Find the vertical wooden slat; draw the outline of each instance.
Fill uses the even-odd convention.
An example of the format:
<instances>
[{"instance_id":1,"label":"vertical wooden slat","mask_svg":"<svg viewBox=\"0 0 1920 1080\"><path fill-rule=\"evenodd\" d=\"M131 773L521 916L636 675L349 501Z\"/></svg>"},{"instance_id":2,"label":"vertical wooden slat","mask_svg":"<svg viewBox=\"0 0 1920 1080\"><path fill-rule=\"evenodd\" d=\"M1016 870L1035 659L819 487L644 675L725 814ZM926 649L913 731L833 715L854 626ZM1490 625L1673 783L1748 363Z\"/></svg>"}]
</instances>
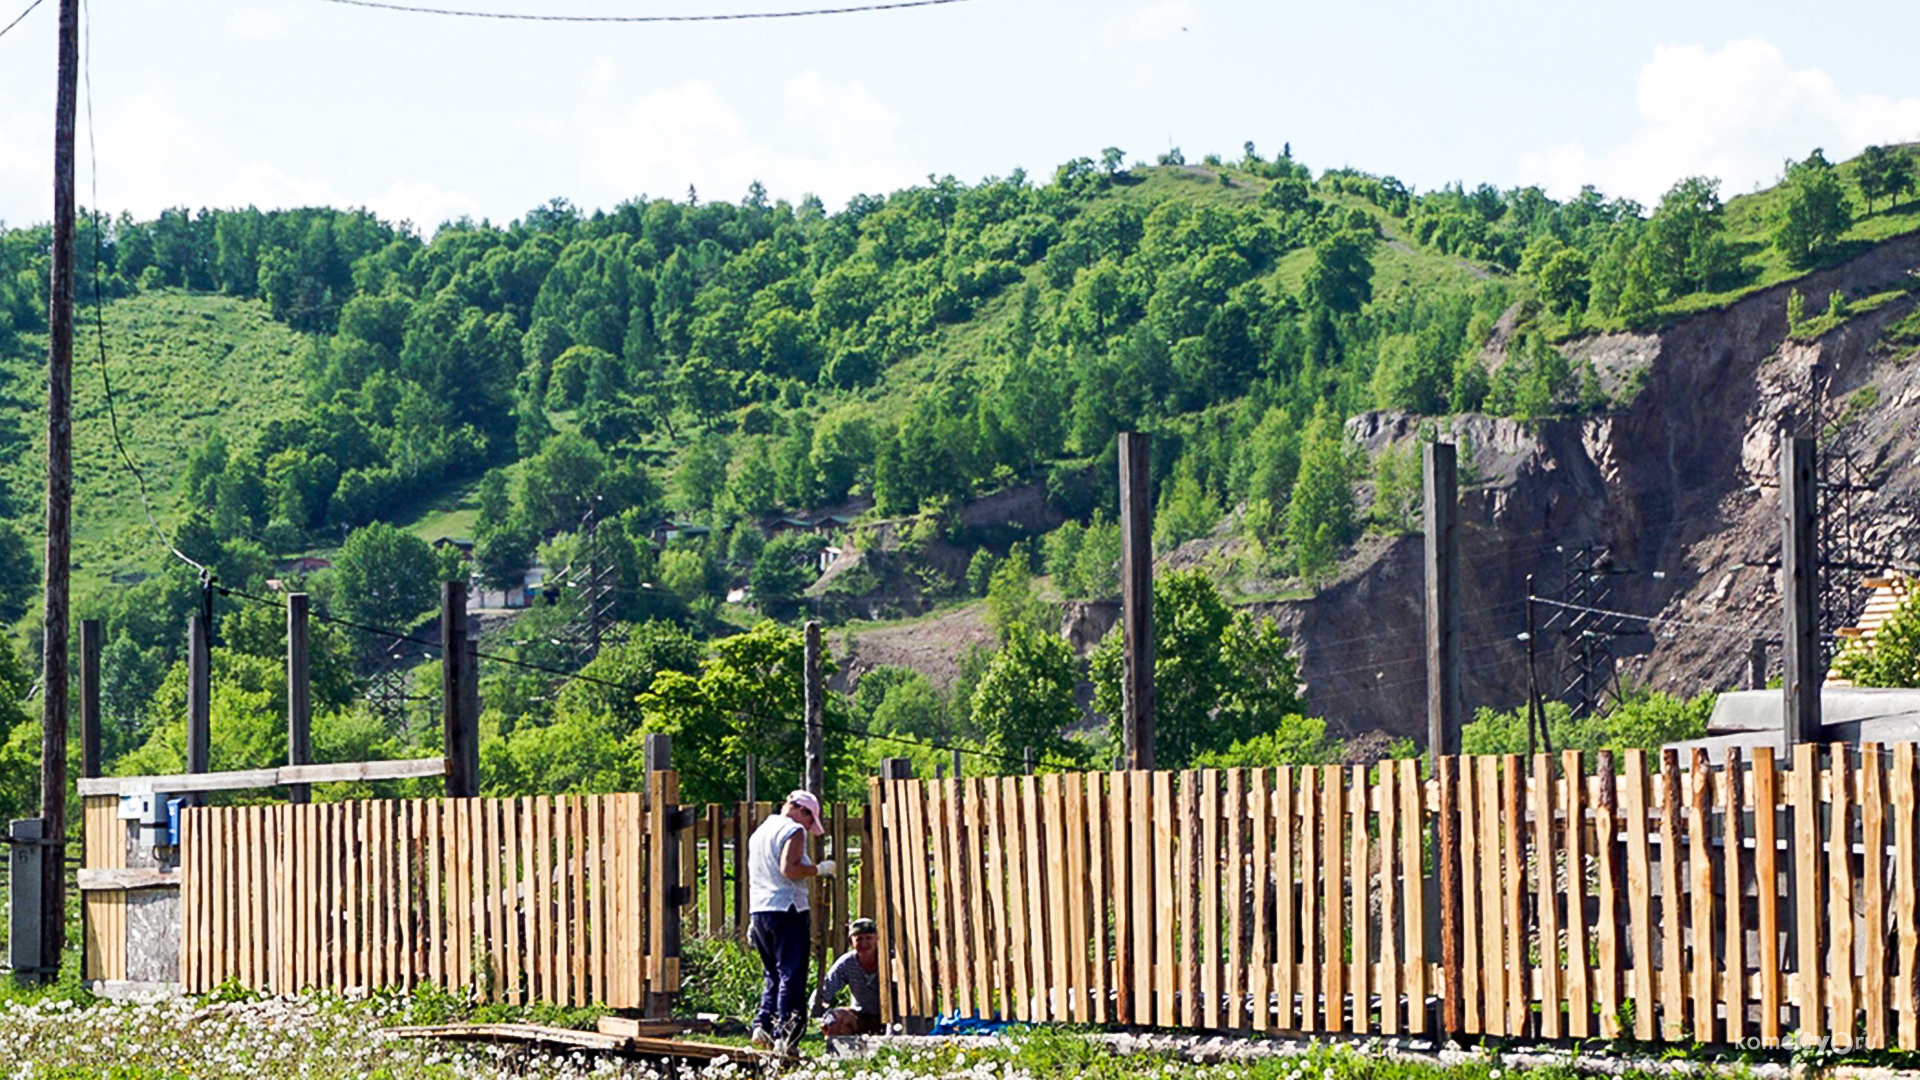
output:
<instances>
[{"instance_id":1,"label":"vertical wooden slat","mask_svg":"<svg viewBox=\"0 0 1920 1080\"><path fill-rule=\"evenodd\" d=\"M1743 766L1741 752L1736 748L1727 748L1722 776L1724 895L1722 939L1724 974L1722 998L1724 1009L1724 1038L1732 1044L1746 1038L1747 1028L1745 940L1744 863L1745 833L1743 818Z\"/></svg>"},{"instance_id":2,"label":"vertical wooden slat","mask_svg":"<svg viewBox=\"0 0 1920 1080\"><path fill-rule=\"evenodd\" d=\"M887 854L899 919L896 935L900 953L900 994L895 1004L904 1016L920 1016L928 1013L921 991L921 970L927 962L925 939L919 936L918 909L921 891L915 886L919 875L924 874L925 850L915 845L910 825L912 819L911 806L921 795L918 781L896 781L887 785L889 814L887 825L890 846Z\"/></svg>"},{"instance_id":3,"label":"vertical wooden slat","mask_svg":"<svg viewBox=\"0 0 1920 1080\"><path fill-rule=\"evenodd\" d=\"M1177 867L1175 878L1179 893L1178 933L1180 952L1179 958L1178 989L1182 1006L1180 1023L1187 1028L1198 1028L1201 1022L1199 983L1201 942L1198 927L1198 890L1204 867L1210 867L1210 860L1202 861L1200 834L1199 772L1190 770L1180 773L1177 796Z\"/></svg>"},{"instance_id":4,"label":"vertical wooden slat","mask_svg":"<svg viewBox=\"0 0 1920 1080\"><path fill-rule=\"evenodd\" d=\"M1112 982L1108 947L1109 933L1109 900L1113 897L1108 885L1109 822L1110 818L1104 776L1100 773L1089 773L1085 776L1089 892L1092 903L1089 912L1089 926L1092 950L1090 965L1092 996L1089 1018L1094 1023L1106 1023L1111 1015L1110 993ZM1005 909L996 905L996 911Z\"/></svg>"},{"instance_id":5,"label":"vertical wooden slat","mask_svg":"<svg viewBox=\"0 0 1920 1080\"><path fill-rule=\"evenodd\" d=\"M1155 955L1155 1023L1171 1028L1178 1023L1174 993L1176 969L1174 949L1176 928L1176 905L1174 864L1172 774L1164 770L1149 773L1152 779L1152 831L1155 853L1154 880Z\"/></svg>"},{"instance_id":6,"label":"vertical wooden slat","mask_svg":"<svg viewBox=\"0 0 1920 1080\"><path fill-rule=\"evenodd\" d=\"M572 837L573 887L572 914L573 936L568 944L573 956L573 971L574 1003L580 1006L590 1005L596 1000L588 984L592 923L589 917L591 902L589 898L588 851L589 824L586 797L575 795L572 799ZM687 926L698 926L697 912L690 906L685 915ZM697 854L689 858L689 866L697 862ZM689 890L689 897L697 896L697 891ZM694 832L690 829L686 834L690 839Z\"/></svg>"},{"instance_id":7,"label":"vertical wooden slat","mask_svg":"<svg viewBox=\"0 0 1920 1080\"><path fill-rule=\"evenodd\" d=\"M1792 832L1796 857L1794 892L1797 944L1799 1032L1816 1040L1827 1031L1823 995L1821 957L1821 927L1826 917L1822 901L1820 844L1822 835L1819 777L1819 748L1812 743L1795 744L1791 778Z\"/></svg>"},{"instance_id":8,"label":"vertical wooden slat","mask_svg":"<svg viewBox=\"0 0 1920 1080\"><path fill-rule=\"evenodd\" d=\"M1323 976L1327 1032L1343 1030L1345 1015L1346 956L1344 947L1345 935L1344 859L1346 848L1344 837L1346 815L1345 796L1345 770L1339 766L1327 766L1322 771L1324 805L1322 818L1324 873L1325 954Z\"/></svg>"},{"instance_id":9,"label":"vertical wooden slat","mask_svg":"<svg viewBox=\"0 0 1920 1080\"><path fill-rule=\"evenodd\" d=\"M1562 755L1562 800L1565 816L1564 843L1565 847L1566 959L1567 1036L1575 1039L1588 1037L1591 1030L1591 1003L1589 967L1589 937L1586 911L1588 847L1586 843L1586 785L1579 751L1565 751Z\"/></svg>"},{"instance_id":10,"label":"vertical wooden slat","mask_svg":"<svg viewBox=\"0 0 1920 1080\"><path fill-rule=\"evenodd\" d=\"M1417 1033L1426 1032L1426 1005L1429 959L1426 946L1425 872L1423 862L1424 819L1418 759L1406 759L1398 763L1402 879L1404 884L1402 955L1406 968L1407 1031Z\"/></svg>"},{"instance_id":11,"label":"vertical wooden slat","mask_svg":"<svg viewBox=\"0 0 1920 1080\"><path fill-rule=\"evenodd\" d=\"M1883 781L1886 761L1885 746L1870 743L1861 745L1860 782L1859 788L1863 852L1861 888L1864 933L1862 938L1861 1005L1865 1013L1864 1034L1867 1047L1874 1049L1888 1048L1886 983L1887 961L1885 948L1887 926L1884 883L1886 786ZM1909 897L1909 902L1920 902L1920 897Z\"/></svg>"},{"instance_id":12,"label":"vertical wooden slat","mask_svg":"<svg viewBox=\"0 0 1920 1080\"><path fill-rule=\"evenodd\" d=\"M1459 757L1443 759L1442 770L1450 768L1455 774L1451 786L1458 812L1458 880L1460 978L1457 986L1445 987L1448 994L1458 993L1461 1024L1465 1033L1478 1034L1489 1031L1482 1001L1490 1001L1493 981L1485 947L1480 940L1482 922L1481 886L1485 876L1481 853L1481 834L1478 792L1482 767L1480 758ZM1453 899L1443 893L1441 899L1444 904ZM1501 1012L1488 1006L1494 1016Z\"/></svg>"},{"instance_id":13,"label":"vertical wooden slat","mask_svg":"<svg viewBox=\"0 0 1920 1080\"><path fill-rule=\"evenodd\" d=\"M1026 837L1021 804L1019 779L1005 776L1000 782L999 813L1003 830L1007 883L1010 950L1012 997L1009 1014L1014 1019L1031 1020L1032 986L1030 980L1032 956L1039 944L1030 940L1029 904L1035 900L1025 885Z\"/></svg>"},{"instance_id":14,"label":"vertical wooden slat","mask_svg":"<svg viewBox=\"0 0 1920 1080\"><path fill-rule=\"evenodd\" d=\"M1220 1029L1221 981L1221 887L1225 872L1221 857L1224 816L1221 798L1222 773L1214 768L1201 773L1201 814L1203 825L1203 849L1207 854L1208 872L1202 875L1200 896L1201 918L1201 974L1202 1024L1209 1029Z\"/></svg>"},{"instance_id":15,"label":"vertical wooden slat","mask_svg":"<svg viewBox=\"0 0 1920 1080\"><path fill-rule=\"evenodd\" d=\"M1829 751L1830 813L1827 846L1829 862L1827 924L1830 935L1828 982L1832 1012L1829 1023L1837 1048L1850 1048L1856 1029L1856 1000L1854 984L1854 944L1853 933L1854 887L1851 863L1853 807L1856 801L1851 748L1836 742Z\"/></svg>"},{"instance_id":16,"label":"vertical wooden slat","mask_svg":"<svg viewBox=\"0 0 1920 1080\"><path fill-rule=\"evenodd\" d=\"M1067 923L1063 931L1068 952L1068 964L1064 974L1070 1000L1070 1019L1077 1023L1091 1022L1091 983L1088 960L1090 925L1087 907L1089 874L1087 848L1085 774L1075 773L1062 778L1063 815L1065 820L1065 851L1061 887L1068 904Z\"/></svg>"},{"instance_id":17,"label":"vertical wooden slat","mask_svg":"<svg viewBox=\"0 0 1920 1080\"><path fill-rule=\"evenodd\" d=\"M953 777L935 781L931 789L933 796L930 809L937 808L937 815L931 815L930 828L937 856L940 916L937 923L942 953L943 993L949 1014L965 1013L972 995L971 966L965 951L964 923L966 908L961 886L964 856L960 847L957 792L960 782Z\"/></svg>"},{"instance_id":18,"label":"vertical wooden slat","mask_svg":"<svg viewBox=\"0 0 1920 1080\"><path fill-rule=\"evenodd\" d=\"M1369 934L1369 890L1370 864L1367 816L1369 798L1365 766L1355 764L1350 771L1350 785L1347 790L1350 806L1348 887L1350 891L1349 939L1351 956L1349 986L1352 1004L1347 1031L1359 1033L1368 1029L1368 1004L1371 992Z\"/></svg>"},{"instance_id":19,"label":"vertical wooden slat","mask_svg":"<svg viewBox=\"0 0 1920 1080\"><path fill-rule=\"evenodd\" d=\"M990 916L987 910L981 786L978 778L968 778L957 783L964 808L959 821L961 842L964 854L961 867L964 886L966 949L970 962L973 987L972 1014L982 1018L991 1017L993 1008L993 968L997 961L987 946L986 931ZM847 832L845 806L838 809L837 851L845 844ZM839 885L839 900L844 909L847 897L844 878Z\"/></svg>"},{"instance_id":20,"label":"vertical wooden slat","mask_svg":"<svg viewBox=\"0 0 1920 1080\"><path fill-rule=\"evenodd\" d=\"M1634 1022L1634 1038L1644 1041L1653 1039L1656 1004L1651 909L1652 872L1649 853L1648 774L1644 750L1627 750L1624 755L1620 797L1627 848L1627 886L1630 934L1633 968L1630 989Z\"/></svg>"},{"instance_id":21,"label":"vertical wooden slat","mask_svg":"<svg viewBox=\"0 0 1920 1080\"><path fill-rule=\"evenodd\" d=\"M1597 1034L1605 1038L1621 1037L1620 1011L1622 976L1622 944L1621 904L1625 887L1624 858L1617 839L1619 832L1619 796L1614 754L1609 750L1596 753L1598 773L1594 831L1598 904L1595 935L1597 963L1594 995L1598 1008Z\"/></svg>"},{"instance_id":22,"label":"vertical wooden slat","mask_svg":"<svg viewBox=\"0 0 1920 1080\"><path fill-rule=\"evenodd\" d=\"M1711 766L1705 748L1694 747L1688 771L1688 812L1690 889L1689 916L1691 939L1690 989L1692 1022L1690 1028L1696 1041L1705 1042L1715 1041L1714 953L1713 940L1715 890L1711 851Z\"/></svg>"},{"instance_id":23,"label":"vertical wooden slat","mask_svg":"<svg viewBox=\"0 0 1920 1080\"><path fill-rule=\"evenodd\" d=\"M868 779L867 832L863 848L863 879L878 878L881 884L875 891L875 902L870 911L876 923L879 956L878 963L879 1001L882 1021L890 1025L898 1018L894 999L895 967L894 921L890 902L893 892L885 879L887 858L884 851L885 835L885 788L881 778L875 776ZM744 846L746 817L736 806L736 829L734 840L736 850Z\"/></svg>"},{"instance_id":24,"label":"vertical wooden slat","mask_svg":"<svg viewBox=\"0 0 1920 1080\"><path fill-rule=\"evenodd\" d=\"M911 849L923 860L930 849L929 804L932 800L931 781L913 781L908 785L912 796L907 803L908 831ZM931 943L934 939L932 926L931 879L924 869L908 874L914 901L916 941ZM935 955L929 947L923 953L917 966L919 981L915 1001L930 1011L936 1007L936 993L947 958Z\"/></svg>"},{"instance_id":25,"label":"vertical wooden slat","mask_svg":"<svg viewBox=\"0 0 1920 1080\"><path fill-rule=\"evenodd\" d=\"M1508 888L1503 886L1500 835L1501 823L1513 820L1500 796L1499 758L1488 756L1475 759L1481 872L1476 882L1481 892L1480 931L1485 995L1482 1019L1483 1031L1492 1034L1521 1034L1507 1027L1507 986L1503 928L1506 917L1504 903Z\"/></svg>"},{"instance_id":26,"label":"vertical wooden slat","mask_svg":"<svg viewBox=\"0 0 1920 1080\"><path fill-rule=\"evenodd\" d=\"M1245 769L1232 769L1225 773L1226 786L1224 806L1226 845L1221 858L1222 885L1225 891L1227 934L1222 1026L1232 1028L1245 1027L1246 971L1244 946L1247 930L1246 816L1248 777Z\"/></svg>"},{"instance_id":27,"label":"vertical wooden slat","mask_svg":"<svg viewBox=\"0 0 1920 1080\"><path fill-rule=\"evenodd\" d=\"M986 866L987 941L986 949L991 966L991 980L994 990L993 1015L1003 1019L1010 1018L1015 989L1009 965L1014 961L1004 854L1006 849L1002 825L1004 809L1003 783L990 779L971 779L982 822L982 845Z\"/></svg>"},{"instance_id":28,"label":"vertical wooden slat","mask_svg":"<svg viewBox=\"0 0 1920 1080\"><path fill-rule=\"evenodd\" d=\"M503 944L502 983L506 1000L519 1005L526 1001L525 947L523 942L524 896L525 884L522 871L522 837L525 824L521 798L498 799L502 853L502 896ZM612 1008L631 999L622 993L608 995L608 1003Z\"/></svg>"},{"instance_id":29,"label":"vertical wooden slat","mask_svg":"<svg viewBox=\"0 0 1920 1080\"><path fill-rule=\"evenodd\" d=\"M445 961L445 935L446 912L443 887L443 854L445 831L442 827L448 802L443 799L431 799L424 804L426 812L424 827L427 847L428 929L428 977L431 985L440 988L448 987Z\"/></svg>"},{"instance_id":30,"label":"vertical wooden slat","mask_svg":"<svg viewBox=\"0 0 1920 1080\"><path fill-rule=\"evenodd\" d=\"M1072 898L1071 880L1068 875L1068 848L1066 800L1061 774L1049 774L1041 778L1043 800L1041 809L1046 845L1043 862L1047 877L1049 952L1051 973L1049 982L1050 1014L1055 1021L1064 1022L1071 1018L1070 1003L1074 990L1072 955L1075 948L1083 948L1083 940L1070 933Z\"/></svg>"},{"instance_id":31,"label":"vertical wooden slat","mask_svg":"<svg viewBox=\"0 0 1920 1080\"><path fill-rule=\"evenodd\" d=\"M1154 966L1153 826L1150 817L1151 791L1150 772L1130 771L1127 777L1130 813L1126 826L1131 849L1129 893L1133 906L1132 921L1134 936L1132 959L1134 978L1133 995L1134 1023L1149 1024L1155 1022L1152 1001Z\"/></svg>"},{"instance_id":32,"label":"vertical wooden slat","mask_svg":"<svg viewBox=\"0 0 1920 1080\"><path fill-rule=\"evenodd\" d=\"M1915 971L1920 964L1920 920L1916 920L1916 897L1920 895L1920 861L1915 858L1920 839L1915 833L1920 825L1920 806L1916 805L1914 743L1905 742L1892 747L1892 773L1888 786L1892 812L1894 855L1895 937L1898 967L1894 982L1893 1000L1897 1015L1898 1045L1904 1047L1920 1046L1920 1012L1916 1012L1916 992L1920 990Z\"/></svg>"},{"instance_id":33,"label":"vertical wooden slat","mask_svg":"<svg viewBox=\"0 0 1920 1080\"><path fill-rule=\"evenodd\" d=\"M1559 898L1555 889L1555 866L1561 852L1553 834L1553 757L1547 753L1536 753L1532 762L1532 800L1534 812L1534 901L1540 909L1540 1037L1555 1041L1564 1033L1561 1018L1561 937L1559 933Z\"/></svg>"},{"instance_id":34,"label":"vertical wooden slat","mask_svg":"<svg viewBox=\"0 0 1920 1080\"><path fill-rule=\"evenodd\" d=\"M586 851L588 936L585 945L588 955L587 968L593 1001L604 1003L611 1000L606 961L608 922L606 908L607 897L606 852L606 798L600 794L586 797L584 805ZM708 808L710 885L708 934L718 937L725 929L724 874L724 855L719 826L721 805L712 803ZM502 852L506 880L501 905L510 919L513 877L511 863L505 860L504 838Z\"/></svg>"},{"instance_id":35,"label":"vertical wooden slat","mask_svg":"<svg viewBox=\"0 0 1920 1080\"><path fill-rule=\"evenodd\" d=\"M531 997L535 1000L557 1002L554 974L555 938L552 911L553 866L552 851L552 799L548 796L536 796L531 799L529 810L531 833L528 908L531 939L528 951L531 976ZM655 897L662 883L656 876L649 879L639 896ZM657 952L649 946L647 953L651 962L657 962Z\"/></svg>"},{"instance_id":36,"label":"vertical wooden slat","mask_svg":"<svg viewBox=\"0 0 1920 1080\"><path fill-rule=\"evenodd\" d=\"M1381 1034L1398 1035L1401 1029L1401 966L1399 924L1400 915L1398 861L1400 850L1394 839L1398 819L1398 790L1395 762L1380 762L1377 780L1380 908L1379 931L1380 954L1379 1009ZM1417 881L1417 867L1406 871L1405 880L1410 883Z\"/></svg>"},{"instance_id":37,"label":"vertical wooden slat","mask_svg":"<svg viewBox=\"0 0 1920 1080\"><path fill-rule=\"evenodd\" d=\"M1772 747L1755 747L1750 751L1754 807L1756 905L1756 994L1759 1004L1759 1037L1778 1046L1780 1035L1782 964L1779 935L1778 796L1778 775Z\"/></svg>"},{"instance_id":38,"label":"vertical wooden slat","mask_svg":"<svg viewBox=\"0 0 1920 1080\"><path fill-rule=\"evenodd\" d=\"M1270 890L1271 813L1269 790L1271 771L1264 768L1250 771L1249 805L1248 809L1251 859L1251 906L1248 992L1251 1005L1250 1025L1254 1031L1264 1032L1270 1029L1270 989L1271 966L1267 947L1269 926Z\"/></svg>"},{"instance_id":39,"label":"vertical wooden slat","mask_svg":"<svg viewBox=\"0 0 1920 1080\"><path fill-rule=\"evenodd\" d=\"M1281 766L1275 773L1273 817L1275 824L1276 851L1274 869L1276 879L1274 981L1277 1006L1276 1026L1283 1031L1298 1030L1300 1024L1295 1018L1295 976L1297 957L1297 918L1294 801L1296 773L1292 766Z\"/></svg>"},{"instance_id":40,"label":"vertical wooden slat","mask_svg":"<svg viewBox=\"0 0 1920 1080\"><path fill-rule=\"evenodd\" d=\"M1681 892L1679 823L1681 816L1681 798L1677 750L1663 749L1660 756L1660 820L1661 856L1660 879L1662 937L1660 999L1662 1037L1669 1042L1682 1039L1686 1028L1683 933L1686 925L1684 900Z\"/></svg>"},{"instance_id":41,"label":"vertical wooden slat","mask_svg":"<svg viewBox=\"0 0 1920 1080\"><path fill-rule=\"evenodd\" d=\"M1523 781L1520 756L1506 755L1501 758L1501 798L1505 863L1504 883L1507 972L1507 1032L1518 1035L1527 1033L1527 1020L1530 1012L1526 973L1527 942L1523 906L1526 891L1524 868L1521 855L1524 826L1524 805L1521 794Z\"/></svg>"},{"instance_id":42,"label":"vertical wooden slat","mask_svg":"<svg viewBox=\"0 0 1920 1080\"><path fill-rule=\"evenodd\" d=\"M1296 802L1299 809L1300 895L1300 919L1301 961L1294 981L1300 996L1301 1030L1330 1030L1319 999L1321 966L1329 952L1319 907L1320 877L1323 871L1323 839L1320 828L1321 774L1328 766L1300 768Z\"/></svg>"},{"instance_id":43,"label":"vertical wooden slat","mask_svg":"<svg viewBox=\"0 0 1920 1080\"><path fill-rule=\"evenodd\" d=\"M1033 966L1032 987L1034 1020L1045 1021L1053 1018L1054 998L1052 992L1058 978L1056 962L1061 958L1054 939L1057 932L1052 892L1045 870L1051 855L1040 777L1024 776L1021 780L1022 811L1026 841L1026 881L1029 892L1028 915Z\"/></svg>"}]
</instances>

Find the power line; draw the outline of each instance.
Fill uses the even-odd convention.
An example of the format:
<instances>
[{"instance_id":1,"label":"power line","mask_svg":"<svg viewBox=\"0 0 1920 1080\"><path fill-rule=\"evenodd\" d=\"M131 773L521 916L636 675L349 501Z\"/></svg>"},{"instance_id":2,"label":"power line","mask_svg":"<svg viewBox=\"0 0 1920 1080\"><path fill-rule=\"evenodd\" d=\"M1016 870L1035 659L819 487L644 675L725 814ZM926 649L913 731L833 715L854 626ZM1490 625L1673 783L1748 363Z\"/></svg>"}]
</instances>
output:
<instances>
[{"instance_id":1,"label":"power line","mask_svg":"<svg viewBox=\"0 0 1920 1080\"><path fill-rule=\"evenodd\" d=\"M519 21L578 23L680 23L767 20L864 13L965 3L970 0L898 0L894 2L785 11L767 11L697 14L650 15L643 16L546 14L480 11L429 7L382 2L378 0L321 0L328 3L401 12L472 18Z\"/></svg>"},{"instance_id":2,"label":"power line","mask_svg":"<svg viewBox=\"0 0 1920 1080\"><path fill-rule=\"evenodd\" d=\"M4 36L27 17L30 13L38 7L42 0L33 0L22 13L0 30L0 36Z\"/></svg>"},{"instance_id":3,"label":"power line","mask_svg":"<svg viewBox=\"0 0 1920 1080\"><path fill-rule=\"evenodd\" d=\"M206 567L181 552L161 527L154 515L148 485L143 472L130 456L121 437L109 373L104 322L104 302L101 285L102 267L102 226L99 207L97 153L91 95L90 64L90 8L83 1L85 50L82 68L87 116L90 186L92 195L93 239L92 289L94 301L98 363L108 415L110 435L120 458L136 481L147 522L161 543L176 557L206 578L210 573Z\"/></svg>"}]
</instances>

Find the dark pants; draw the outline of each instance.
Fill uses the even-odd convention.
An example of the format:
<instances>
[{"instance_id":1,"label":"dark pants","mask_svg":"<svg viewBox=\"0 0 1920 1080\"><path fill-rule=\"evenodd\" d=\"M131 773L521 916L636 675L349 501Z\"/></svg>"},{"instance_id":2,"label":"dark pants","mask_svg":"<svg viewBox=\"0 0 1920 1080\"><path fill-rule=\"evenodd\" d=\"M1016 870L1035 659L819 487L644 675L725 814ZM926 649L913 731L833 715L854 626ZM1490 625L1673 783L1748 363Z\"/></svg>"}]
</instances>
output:
<instances>
[{"instance_id":1,"label":"dark pants","mask_svg":"<svg viewBox=\"0 0 1920 1080\"><path fill-rule=\"evenodd\" d=\"M797 1033L804 1021L810 932L809 912L788 910L784 912L752 912L749 939L761 958L764 976L763 990L755 1023L777 1036L788 1033Z\"/></svg>"}]
</instances>

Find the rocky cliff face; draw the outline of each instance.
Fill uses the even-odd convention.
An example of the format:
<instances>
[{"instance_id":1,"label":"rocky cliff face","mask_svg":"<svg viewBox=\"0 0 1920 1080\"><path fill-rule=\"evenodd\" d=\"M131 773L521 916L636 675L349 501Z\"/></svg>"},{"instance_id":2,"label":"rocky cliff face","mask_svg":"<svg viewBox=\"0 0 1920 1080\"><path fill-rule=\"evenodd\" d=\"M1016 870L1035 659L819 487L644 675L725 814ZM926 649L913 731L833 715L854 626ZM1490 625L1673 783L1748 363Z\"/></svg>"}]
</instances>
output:
<instances>
[{"instance_id":1,"label":"rocky cliff face","mask_svg":"<svg viewBox=\"0 0 1920 1080\"><path fill-rule=\"evenodd\" d=\"M1871 485L1846 507L1845 542L1832 557L1877 566L1920 563L1920 364L1911 363L1916 344L1888 339L1888 328L1913 312L1920 293L1910 292L1807 343L1788 338L1788 293L1797 287L1816 310L1835 289L1855 299L1920 284L1920 235L1888 242L1841 266L1684 320L1656 333L1599 335L1570 345L1574 359L1591 359L1609 384L1640 387L1626 407L1606 416L1533 425L1473 415L1446 422L1462 450L1462 635L1467 705L1511 707L1525 699L1526 578L1535 575L1537 595L1561 596L1562 550L1604 544L1615 560L1604 607L1661 617L1652 636L1615 642L1622 677L1681 694L1734 687L1745 681L1750 640L1779 635L1777 571L1780 511L1775 482L1781 430L1823 431L1833 478ZM1308 601L1263 605L1301 644L1302 673L1314 709L1351 733L1373 729L1424 736L1423 579L1419 537L1364 542L1340 579ZM1373 412L1348 422L1351 437L1368 450L1419 436L1420 418ZM1557 658L1543 655L1537 671L1549 693L1557 680ZM1845 582L1863 576L1855 571L1834 571ZM1549 630L1542 645L1562 640Z\"/></svg>"}]
</instances>

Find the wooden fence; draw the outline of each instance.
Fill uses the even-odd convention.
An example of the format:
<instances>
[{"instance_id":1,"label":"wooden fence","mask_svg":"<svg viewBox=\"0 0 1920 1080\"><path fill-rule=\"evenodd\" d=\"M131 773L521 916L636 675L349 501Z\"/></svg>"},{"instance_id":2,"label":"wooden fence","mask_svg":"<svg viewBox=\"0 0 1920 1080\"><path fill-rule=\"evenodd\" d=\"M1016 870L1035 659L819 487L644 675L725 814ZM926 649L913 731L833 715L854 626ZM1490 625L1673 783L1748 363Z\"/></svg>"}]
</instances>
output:
<instances>
[{"instance_id":1,"label":"wooden fence","mask_svg":"<svg viewBox=\"0 0 1920 1080\"><path fill-rule=\"evenodd\" d=\"M124 870L126 844L115 797L90 796L87 803L88 868L112 883L87 894L88 978L126 979L127 887L172 886L180 891L179 982L188 992L203 992L229 981L264 992L427 985L473 989L485 999L637 1007L678 990L678 955L659 935L670 898L679 900L678 921L687 931L744 935L748 912L744 837L778 807L767 802L673 808L686 817L674 841L653 832L654 811L644 794L500 799L417 799L204 808L184 810L178 872ZM826 806L827 835L815 841L815 857L836 857L844 872L813 884L814 950L821 963L845 947L844 924L856 911L872 911L872 880L859 871L866 817L862 807ZM665 843L677 844L678 860L659 858ZM659 877L677 860L674 881Z\"/></svg>"},{"instance_id":2,"label":"wooden fence","mask_svg":"<svg viewBox=\"0 0 1920 1080\"><path fill-rule=\"evenodd\" d=\"M1915 747L1796 747L1788 770L1767 750L1712 763L1705 751L1443 759L1438 776L1421 778L1417 763L927 781L872 781L884 950L883 1006L890 1020L948 1014L1028 1020L1386 1035L1443 1030L1464 1035L1781 1043L1788 1036L1878 1047L1919 1045Z\"/></svg>"}]
</instances>

